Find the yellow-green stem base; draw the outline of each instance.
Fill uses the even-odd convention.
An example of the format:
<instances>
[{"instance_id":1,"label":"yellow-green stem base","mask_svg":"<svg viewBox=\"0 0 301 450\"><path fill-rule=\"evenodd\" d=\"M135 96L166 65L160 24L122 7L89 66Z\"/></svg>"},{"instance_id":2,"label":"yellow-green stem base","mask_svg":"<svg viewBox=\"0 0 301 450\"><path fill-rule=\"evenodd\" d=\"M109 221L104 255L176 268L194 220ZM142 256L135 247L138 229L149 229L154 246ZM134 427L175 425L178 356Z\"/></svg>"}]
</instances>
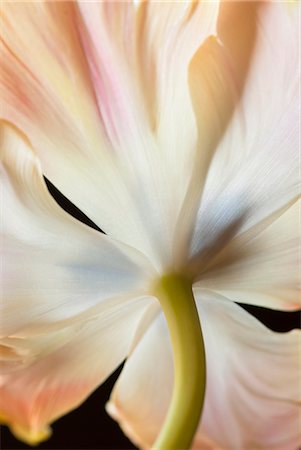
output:
<instances>
[{"instance_id":1,"label":"yellow-green stem base","mask_svg":"<svg viewBox=\"0 0 301 450\"><path fill-rule=\"evenodd\" d=\"M177 274L163 276L155 287L155 294L160 302L165 315L171 339L174 361L174 385L172 399L167 416L160 433L154 445L153 450L185 450L189 449L199 422L204 402L206 373L204 344L199 317L192 290L192 283L182 276Z\"/></svg>"}]
</instances>

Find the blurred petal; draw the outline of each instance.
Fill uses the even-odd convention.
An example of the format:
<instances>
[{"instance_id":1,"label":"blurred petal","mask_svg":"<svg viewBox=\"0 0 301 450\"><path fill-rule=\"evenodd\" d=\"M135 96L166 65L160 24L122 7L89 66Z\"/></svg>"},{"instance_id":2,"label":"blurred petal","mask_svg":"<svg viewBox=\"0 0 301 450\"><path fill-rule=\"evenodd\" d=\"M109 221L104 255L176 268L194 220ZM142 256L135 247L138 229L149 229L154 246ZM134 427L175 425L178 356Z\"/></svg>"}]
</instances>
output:
<instances>
[{"instance_id":1,"label":"blurred petal","mask_svg":"<svg viewBox=\"0 0 301 450\"><path fill-rule=\"evenodd\" d=\"M207 391L201 424L195 437L193 448L211 450L215 449L252 450L256 449L291 450L296 449L301 443L299 429L301 416L300 403L301 399L300 370L301 333L298 329L285 334L278 334L271 331L238 306L225 300L216 294L200 290L196 292L204 336L207 358ZM173 375L172 356L168 334L164 320L161 315L149 329L133 353L129 358L112 394L108 410L134 442L142 448L150 448L159 431L166 413L171 395Z\"/></svg>"},{"instance_id":2,"label":"blurred petal","mask_svg":"<svg viewBox=\"0 0 301 450\"><path fill-rule=\"evenodd\" d=\"M144 252L158 268L170 265L175 237L175 227L188 184L195 153L196 128L187 79L188 65L195 51L214 30L219 2L201 2L167 3L159 6L152 2L142 2L138 7L130 2L61 3L39 2L19 5L4 4L3 13L3 52L5 64L2 85L4 99L7 105L4 109L4 115L25 130L41 159L43 171L53 184L105 232ZM115 220L121 215L122 221Z\"/></svg>"},{"instance_id":3,"label":"blurred petal","mask_svg":"<svg viewBox=\"0 0 301 450\"><path fill-rule=\"evenodd\" d=\"M220 292L233 301L269 307L275 309L291 310L300 308L301 302L299 287L300 278L298 269L300 250L300 227L299 223L300 207L300 201L297 201L270 224L257 232L253 228L250 233L236 238L225 248L199 276L198 286L215 290Z\"/></svg>"},{"instance_id":4,"label":"blurred petal","mask_svg":"<svg viewBox=\"0 0 301 450\"><path fill-rule=\"evenodd\" d=\"M49 436L48 424L72 409L79 406L94 389L103 382L108 375L114 371L127 355L140 320L152 302L146 298L140 298L130 302L108 307L101 314L97 313L79 323L64 327L59 330L45 334L32 336L21 335L7 339L4 344L0 345L0 349L5 347L15 354L14 369L0 377L0 413L3 421L9 425L13 433L20 439L30 444L35 444ZM1 366L8 362L2 354Z\"/></svg>"},{"instance_id":5,"label":"blurred petal","mask_svg":"<svg viewBox=\"0 0 301 450\"><path fill-rule=\"evenodd\" d=\"M1 336L7 336L32 325L43 327L47 324L54 324L58 321L68 320L95 307L101 308L102 302L107 299L114 299L119 302L127 296L136 296L144 293L147 288L147 280L155 274L144 256L132 249L116 242L75 220L61 209L50 196L42 176L39 162L25 138L15 129L7 124L1 123L1 180L2 198L1 241L2 253L4 260L1 278L3 301L1 305Z\"/></svg>"},{"instance_id":6,"label":"blurred petal","mask_svg":"<svg viewBox=\"0 0 301 450\"><path fill-rule=\"evenodd\" d=\"M191 245L192 270L197 277L200 273L205 263L237 236L249 239L250 233L256 234L273 221L297 198L298 190L299 103L300 70L298 54L299 48L298 40L299 28L298 16L299 2L289 5L284 2L267 2L263 4L252 1L246 8L259 4L255 16L256 30L256 41L240 101L212 160L197 218L197 223ZM244 5L237 6L237 2L223 2L218 25L218 34L223 51L214 55L216 68L227 75L223 79L229 92L234 92L241 82L241 66L246 67L240 56L244 49L240 44L237 33L241 33L240 28L234 26Z\"/></svg>"}]
</instances>

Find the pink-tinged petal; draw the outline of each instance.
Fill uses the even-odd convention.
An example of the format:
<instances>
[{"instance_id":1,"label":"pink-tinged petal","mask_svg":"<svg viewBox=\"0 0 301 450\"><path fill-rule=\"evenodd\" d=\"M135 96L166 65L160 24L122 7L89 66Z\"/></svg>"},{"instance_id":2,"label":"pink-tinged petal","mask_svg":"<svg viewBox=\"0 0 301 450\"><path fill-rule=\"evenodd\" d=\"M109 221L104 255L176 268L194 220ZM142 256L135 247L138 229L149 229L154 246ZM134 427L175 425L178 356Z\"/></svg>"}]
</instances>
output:
<instances>
[{"instance_id":1,"label":"pink-tinged petal","mask_svg":"<svg viewBox=\"0 0 301 450\"><path fill-rule=\"evenodd\" d=\"M41 161L42 171L63 193L103 230L117 236L123 232L135 235L135 218L128 212L132 210L132 202L120 169L115 160L98 108L88 66L79 34L80 19L75 2L42 2L5 3L1 11L1 58L3 65L0 75L1 81L0 86L3 103L1 114L24 131L30 140ZM123 221L115 220L119 216L123 217Z\"/></svg>"},{"instance_id":2,"label":"pink-tinged petal","mask_svg":"<svg viewBox=\"0 0 301 450\"><path fill-rule=\"evenodd\" d=\"M62 210L51 197L44 182L39 161L26 138L11 125L2 122L0 144L1 166L1 251L3 258L3 266L1 272L0 415L18 437L33 444L49 436L47 424L79 405L121 362L148 322L143 317L153 301L143 296L149 279L155 273L143 256L134 250L114 241L77 221Z\"/></svg>"},{"instance_id":3,"label":"pink-tinged petal","mask_svg":"<svg viewBox=\"0 0 301 450\"><path fill-rule=\"evenodd\" d=\"M6 340L5 346L15 353L15 363L9 372L1 375L0 380L0 417L10 428L16 437L32 445L36 444L49 437L50 431L49 424L71 410L79 406L96 387L102 383L118 366L128 354L138 326L152 303L151 299L145 298L140 298L127 303L120 304L114 307L108 307L100 313L96 313L87 319L77 323L46 334L37 334L29 336L21 335ZM1 369L7 360L1 355Z\"/></svg>"},{"instance_id":4,"label":"pink-tinged petal","mask_svg":"<svg viewBox=\"0 0 301 450\"><path fill-rule=\"evenodd\" d=\"M301 330L294 330L288 333L273 333L238 306L228 303L223 298L210 293L208 297L208 327L205 322L207 340L213 345L208 351L208 358L215 354L214 362L208 368L207 400L205 406L200 430L225 448L242 449L263 449L292 450L300 447L301 443L300 429L301 413L301 386L300 382L301 368L300 354L301 348ZM218 323L214 325L209 320L218 313L219 317ZM198 296L200 307L203 301L203 295L200 290Z\"/></svg>"},{"instance_id":5,"label":"pink-tinged petal","mask_svg":"<svg viewBox=\"0 0 301 450\"><path fill-rule=\"evenodd\" d=\"M127 215L128 199L113 162L107 154L111 150L101 121L85 56L76 24L79 20L75 2L40 2L5 3L1 11L1 51L2 69L0 75L0 86L3 103L1 114L24 131L29 138L41 160L43 173L75 204L104 230L115 230L111 213L116 218L117 212L126 219Z\"/></svg>"},{"instance_id":6,"label":"pink-tinged petal","mask_svg":"<svg viewBox=\"0 0 301 450\"><path fill-rule=\"evenodd\" d=\"M183 141L183 135L178 128L185 119L185 114L190 114L189 129L183 132L190 141L194 136L195 132L187 79L187 67L193 55L206 38L215 31L219 2L209 3L187 1L183 3L172 3L158 4L154 2L142 2L138 7L132 2L124 2L117 4L106 2L88 4L80 3L79 7L86 27L82 31L82 38L88 61L90 65L99 107L118 148L122 151L132 152L131 148L141 144L141 127L148 126L143 131L147 133L147 128L158 133L163 145L168 142L169 149L177 145L175 135ZM184 149L178 148L177 151L183 153ZM162 151L168 151L163 146Z\"/></svg>"},{"instance_id":7,"label":"pink-tinged petal","mask_svg":"<svg viewBox=\"0 0 301 450\"><path fill-rule=\"evenodd\" d=\"M1 193L2 197L1 236L1 250L4 260L1 275L1 283L3 300L1 306L1 336L8 336L30 326L44 326L59 321L68 320L86 312L91 308L102 308L102 302L109 299L120 302L123 298L143 294L147 288L147 279L154 276L153 270L143 255L89 228L71 217L57 205L49 193L42 176L39 161L26 140L16 129L5 123L1 123Z\"/></svg>"},{"instance_id":8,"label":"pink-tinged petal","mask_svg":"<svg viewBox=\"0 0 301 450\"><path fill-rule=\"evenodd\" d=\"M267 2L259 5L255 15L256 33L256 40L239 103L212 160L198 214L195 232L192 240L190 254L193 260L194 274L199 275L210 258L215 257L218 252L237 236L241 241L250 239L250 234L256 234L279 217L298 196L299 103L300 76L299 53L299 26L298 15L300 6L299 2L289 5L284 2ZM216 67L231 68L230 77L222 79L228 83L229 91L236 85L241 73L240 41L237 37L238 29L232 25L235 23L235 10L239 11L236 2L226 2L222 4L218 27L218 36L223 45L223 57L227 59L229 65L225 66L223 58L216 54L215 61Z\"/></svg>"},{"instance_id":9,"label":"pink-tinged petal","mask_svg":"<svg viewBox=\"0 0 301 450\"><path fill-rule=\"evenodd\" d=\"M89 78L89 71L76 26L76 2L41 2L24 3L6 2L1 11L1 54L2 58L1 85L1 94L3 98L3 107L1 113L7 120L11 119L27 132L32 140L44 139L44 143L54 147L59 144L65 144L64 151L75 155L81 150L88 154L97 146L102 146L101 135L102 128L92 85ZM50 155L44 157L49 161Z\"/></svg>"},{"instance_id":10,"label":"pink-tinged petal","mask_svg":"<svg viewBox=\"0 0 301 450\"><path fill-rule=\"evenodd\" d=\"M301 333L297 330L282 334L272 332L238 306L209 291L196 291L199 312L202 323L207 359L207 387L202 420L196 434L192 448L211 450L231 449L236 450L294 450L300 446L301 442L299 431L301 416L300 402L301 388L300 383L301 367L300 363ZM113 391L107 410L120 424L124 431L140 448L150 449L161 427L170 401L173 378L173 364L169 337L165 322L161 315L151 326L133 353L128 359L121 375Z\"/></svg>"},{"instance_id":11,"label":"pink-tinged petal","mask_svg":"<svg viewBox=\"0 0 301 450\"><path fill-rule=\"evenodd\" d=\"M75 204L106 233L144 252L158 268L170 266L175 238L175 227L188 182L194 158L196 134L196 128L187 79L188 66L193 54L215 27L219 2L201 2L169 3L159 6L152 2L143 2L137 7L130 2L78 2L37 2L4 5L2 26L4 67L2 83L4 103L3 114L27 133L41 160L43 172L65 196Z\"/></svg>"},{"instance_id":12,"label":"pink-tinged petal","mask_svg":"<svg viewBox=\"0 0 301 450\"><path fill-rule=\"evenodd\" d=\"M299 286L300 279L298 270L300 250L300 228L299 224L300 206L300 201L297 201L267 226L257 230L252 229L250 233L233 239L229 244L209 265L205 265L203 271L199 276L198 286L221 292L228 298L236 302L252 304L276 309L291 310L301 308L301 302Z\"/></svg>"},{"instance_id":13,"label":"pink-tinged petal","mask_svg":"<svg viewBox=\"0 0 301 450\"><path fill-rule=\"evenodd\" d=\"M131 198L137 214L135 221L136 234L141 236L140 242L122 232L122 238L141 249L149 255L151 251L164 268L171 265L175 233L175 227L188 183L194 158L196 135L195 119L190 97L187 76L189 62L194 53L208 35L215 30L218 2L212 3L193 2L157 4L153 2L143 2L137 8L130 2L118 4L103 2L91 4L80 3L80 8L86 27L81 34L88 58L101 112L106 121L114 147L122 161L123 167L128 173L126 184L132 193ZM140 223L142 225L139 232L136 225ZM150 245L146 249L146 244L149 239Z\"/></svg>"}]
</instances>

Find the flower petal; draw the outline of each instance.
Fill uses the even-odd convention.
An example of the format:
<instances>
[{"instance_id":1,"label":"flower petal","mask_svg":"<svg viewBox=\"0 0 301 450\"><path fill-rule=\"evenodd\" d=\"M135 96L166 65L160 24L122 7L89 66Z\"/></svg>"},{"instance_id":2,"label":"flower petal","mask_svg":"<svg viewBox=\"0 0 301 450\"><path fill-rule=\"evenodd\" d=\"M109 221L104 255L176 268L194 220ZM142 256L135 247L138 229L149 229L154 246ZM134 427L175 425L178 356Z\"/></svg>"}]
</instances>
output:
<instances>
[{"instance_id":1,"label":"flower petal","mask_svg":"<svg viewBox=\"0 0 301 450\"><path fill-rule=\"evenodd\" d=\"M205 182L210 161L224 133L235 110L238 106L246 82L248 67L252 59L254 47L257 36L257 30L255 24L256 13L260 6L258 3L244 2L237 2L230 15L231 24L235 31L235 40L239 35L239 54L232 60L225 42L221 40L220 23L224 18L225 4L221 4L217 25L217 31L215 37L210 37L194 56L189 68L189 74L190 90L198 127L198 140L199 154L203 167L198 175L200 181ZM200 86L205 86L201 90Z\"/></svg>"},{"instance_id":2,"label":"flower petal","mask_svg":"<svg viewBox=\"0 0 301 450\"><path fill-rule=\"evenodd\" d=\"M1 336L8 336L31 326L41 326L71 319L93 307L102 307L102 302L107 299L118 301L127 296L134 296L143 294L147 288L148 277L154 277L154 271L144 257L134 250L116 242L75 220L59 207L49 194L42 176L39 162L25 138L15 129L7 124L1 123L1 182L2 196L1 243L4 262L1 277L3 301L2 307Z\"/></svg>"},{"instance_id":3,"label":"flower petal","mask_svg":"<svg viewBox=\"0 0 301 450\"><path fill-rule=\"evenodd\" d=\"M300 445L299 427L301 415L300 406L300 362L301 332L297 330L284 334L277 334L268 329L237 305L228 302L218 295L209 292L196 290L199 312L202 322L207 358L207 389L202 420L194 440L193 448L247 450L259 449L292 450ZM112 394L108 409L111 415L118 421L125 432L142 448L149 449L153 443L162 425L168 406L171 394L173 376L172 372L173 368L169 337L164 320L161 316L149 329L140 343L128 360Z\"/></svg>"},{"instance_id":4,"label":"flower petal","mask_svg":"<svg viewBox=\"0 0 301 450\"><path fill-rule=\"evenodd\" d=\"M300 308L301 304L299 286L299 278L298 267L300 248L300 236L299 223L300 201L297 201L290 207L277 219L257 234L253 228L249 234L245 233L231 241L228 245L204 270L199 277L198 286L215 290L220 292L233 301L269 307L275 309L291 310Z\"/></svg>"},{"instance_id":5,"label":"flower petal","mask_svg":"<svg viewBox=\"0 0 301 450\"><path fill-rule=\"evenodd\" d=\"M1 73L1 92L5 106L2 111L3 115L24 130L34 144L43 143L50 153L43 151L42 155L46 165L55 165L58 151L64 149L66 159L79 158L81 152L88 154L104 146L101 124L87 65L76 26L76 9L75 2L64 2L54 3L41 1L34 3L22 3L17 5L13 2L6 2L1 12L1 47L3 66Z\"/></svg>"},{"instance_id":6,"label":"flower petal","mask_svg":"<svg viewBox=\"0 0 301 450\"><path fill-rule=\"evenodd\" d=\"M89 318L78 323L63 327L59 330L45 334L28 337L23 335L5 340L5 346L15 353L14 369L0 377L0 414L5 423L9 425L13 433L20 439L32 445L48 437L50 431L48 424L80 405L93 390L104 381L107 376L114 371L127 355L139 324L152 302L149 298L141 298L106 308L101 314L96 313ZM7 362L2 354L1 366ZM3 343L0 348L5 348Z\"/></svg>"},{"instance_id":7,"label":"flower petal","mask_svg":"<svg viewBox=\"0 0 301 450\"><path fill-rule=\"evenodd\" d=\"M141 254L91 229L74 219L62 210L51 197L42 176L39 161L26 139L11 125L2 122L0 136L2 213L1 222L1 248L4 261L1 277L2 287L0 357L0 415L18 437L33 444L50 436L47 424L81 403L124 359L135 337L139 322L151 303L150 299L141 297L147 288L148 277L153 277L153 269ZM143 333L144 319L138 329L139 333Z\"/></svg>"},{"instance_id":8,"label":"flower petal","mask_svg":"<svg viewBox=\"0 0 301 450\"><path fill-rule=\"evenodd\" d=\"M175 237L175 225L184 197L194 159L196 130L187 79L189 60L207 36L214 31L219 2L167 3L159 6L152 2L143 2L136 8L132 2L60 3L43 2L14 6L8 3L3 9L4 19L2 29L5 66L2 85L7 106L4 110L5 116L24 129L41 159L43 172L55 186L105 232L144 252L158 268L170 265ZM115 220L121 215L122 221Z\"/></svg>"},{"instance_id":9,"label":"flower petal","mask_svg":"<svg viewBox=\"0 0 301 450\"><path fill-rule=\"evenodd\" d=\"M41 2L18 3L6 2L1 11L1 47L3 66L1 73L1 94L3 102L2 114L26 133L40 158L43 172L62 192L102 229L110 230L112 225L110 219L110 204L114 211L114 220L117 212L126 219L128 215L125 205L124 190L108 153L110 148L98 109L88 67L77 27L79 19L75 2Z\"/></svg>"},{"instance_id":10,"label":"flower petal","mask_svg":"<svg viewBox=\"0 0 301 450\"><path fill-rule=\"evenodd\" d=\"M299 3L289 5L284 2L267 2L263 4L254 1L251 5L259 5L255 15L257 36L240 101L212 160L201 204L199 208L196 229L192 240L190 254L193 259L194 273L199 275L206 260L214 256L236 236L249 238L250 232L257 233L274 221L296 198L298 194L299 101L300 71L298 52L298 34L299 28L298 15ZM229 91L233 91L241 74L240 41L232 12L244 7L231 2L223 2L218 27L218 36L223 45L221 54L215 53L215 66L229 77L222 77Z\"/></svg>"},{"instance_id":11,"label":"flower petal","mask_svg":"<svg viewBox=\"0 0 301 450\"><path fill-rule=\"evenodd\" d=\"M168 2L160 5L155 2L142 2L138 7L132 2L114 4L106 2L90 4L81 3L79 6L86 26L87 33L81 33L91 71L100 108L108 126L109 133L117 149L126 147L126 152L144 153L148 148L139 148L143 142L143 136L140 128L147 125L148 129L143 129L149 139L149 131L155 131L161 144L160 152L177 152L177 156L182 157L186 154L182 144L189 149L195 138L195 124L187 81L187 69L192 56L206 38L215 31L219 2L208 3L188 1L184 3L174 3ZM179 124L183 125L179 131Z\"/></svg>"},{"instance_id":12,"label":"flower petal","mask_svg":"<svg viewBox=\"0 0 301 450\"><path fill-rule=\"evenodd\" d=\"M219 30L212 36L208 38L195 54L189 66L189 87L197 125L197 150L194 159L191 181L178 225L177 241L181 237L183 240L182 246L186 251L186 258L189 248L189 243L195 227L195 220L205 184L208 177L214 156L234 114L239 106L240 100L246 80L246 76L252 55L257 33L255 22L256 12L262 5L258 2L235 2L235 6L231 12L230 17L232 21L230 28L235 30L236 39L239 40L239 51L235 56L234 63L230 58L229 53L219 36ZM185 241L181 236L182 230L186 228L190 221L191 232L187 236ZM217 25L223 20L225 5L221 2ZM194 247L203 243L197 241L200 235L196 235L193 243ZM219 178L213 173L214 181L219 183ZM233 71L233 62L236 66ZM179 259L183 259L181 254Z\"/></svg>"}]
</instances>

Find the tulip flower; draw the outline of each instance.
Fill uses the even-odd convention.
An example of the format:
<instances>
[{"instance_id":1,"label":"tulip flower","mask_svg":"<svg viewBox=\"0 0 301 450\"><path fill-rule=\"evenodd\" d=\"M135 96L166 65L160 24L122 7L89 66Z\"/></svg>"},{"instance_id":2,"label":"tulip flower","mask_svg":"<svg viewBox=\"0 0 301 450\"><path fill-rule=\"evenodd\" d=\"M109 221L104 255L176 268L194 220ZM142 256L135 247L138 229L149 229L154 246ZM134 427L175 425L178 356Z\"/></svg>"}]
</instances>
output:
<instances>
[{"instance_id":1,"label":"tulip flower","mask_svg":"<svg viewBox=\"0 0 301 450\"><path fill-rule=\"evenodd\" d=\"M297 289L298 201L299 62L298 3L193 1L173 2L51 2L7 2L2 5L1 18L2 54L1 89L1 182L2 196L1 243L3 258L2 279L0 416L18 438L33 445L50 436L49 424L79 405L126 359L124 367L106 408L134 443L144 449L261 449L296 450L300 445L300 329L281 334L270 330L235 302L288 311L300 309ZM48 193L44 175L105 233L101 234L67 214Z\"/></svg>"}]
</instances>

